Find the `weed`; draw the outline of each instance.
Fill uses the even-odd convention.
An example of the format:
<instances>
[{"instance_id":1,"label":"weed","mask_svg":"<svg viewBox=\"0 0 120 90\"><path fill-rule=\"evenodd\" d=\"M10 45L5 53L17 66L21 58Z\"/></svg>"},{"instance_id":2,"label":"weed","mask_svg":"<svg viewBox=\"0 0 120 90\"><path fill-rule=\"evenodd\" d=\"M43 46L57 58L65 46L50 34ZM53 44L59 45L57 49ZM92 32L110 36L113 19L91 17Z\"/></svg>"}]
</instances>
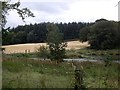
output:
<instances>
[{"instance_id":1,"label":"weed","mask_svg":"<svg viewBox=\"0 0 120 90\"><path fill-rule=\"evenodd\" d=\"M19 58L3 57L3 66L3 88L37 88L59 88L73 88L74 86L75 81L74 76L74 70L72 66L72 62L64 62L57 64L53 61L37 61L26 58ZM103 88L108 87L117 88L118 86L118 76L119 70L118 68L119 64L113 62L108 60L103 63L89 62L76 62L77 65L80 66L82 65L84 74L83 77L84 86L88 88Z\"/></svg>"}]
</instances>

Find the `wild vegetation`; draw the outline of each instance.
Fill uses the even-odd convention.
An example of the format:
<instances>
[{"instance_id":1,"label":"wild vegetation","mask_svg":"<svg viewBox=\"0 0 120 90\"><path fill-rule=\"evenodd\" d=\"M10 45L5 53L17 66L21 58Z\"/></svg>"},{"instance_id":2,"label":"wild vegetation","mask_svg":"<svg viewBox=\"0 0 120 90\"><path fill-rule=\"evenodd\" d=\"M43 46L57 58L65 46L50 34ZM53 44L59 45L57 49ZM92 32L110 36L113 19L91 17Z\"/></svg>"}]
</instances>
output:
<instances>
[{"instance_id":1,"label":"wild vegetation","mask_svg":"<svg viewBox=\"0 0 120 90\"><path fill-rule=\"evenodd\" d=\"M4 53L8 54L17 53L31 53L36 52L37 49L41 46L43 46L48 47L47 43L28 43L26 44L22 44L10 45L6 45L2 46ZM67 44L66 50L67 48L67 50L70 49L68 50L73 49L79 49L84 48L89 46L88 42L84 42L84 43L77 41L68 41Z\"/></svg>"},{"instance_id":2,"label":"wild vegetation","mask_svg":"<svg viewBox=\"0 0 120 90\"><path fill-rule=\"evenodd\" d=\"M120 29L118 27L118 22L105 20L106 19L99 19L101 20L96 20L95 24L92 25L88 27L83 28L80 32L80 41L85 42L83 41L88 41L90 45L90 48L95 49L105 49L103 50L108 49L119 48L120 46L119 40L120 38L120 33L119 35Z\"/></svg>"},{"instance_id":3,"label":"wild vegetation","mask_svg":"<svg viewBox=\"0 0 120 90\"><path fill-rule=\"evenodd\" d=\"M96 50L88 48L81 48L83 49L75 50L66 50L66 58L81 58L91 60L104 60L115 61L119 61L120 59L120 53L118 49L106 50Z\"/></svg>"},{"instance_id":4,"label":"wild vegetation","mask_svg":"<svg viewBox=\"0 0 120 90\"><path fill-rule=\"evenodd\" d=\"M11 28L3 29L2 35L3 33L3 45L19 44L28 43L35 43L46 42L47 38L47 27L46 29L48 23L41 23L37 24L33 24L22 26L19 25L19 26L15 28L12 28L10 29ZM78 39L79 37L79 33L80 29L81 29L86 26L91 24L92 23L87 23L77 22L79 23L75 22L71 22L73 23L55 23L55 24L59 29L62 34L63 32L63 39L65 40Z\"/></svg>"},{"instance_id":5,"label":"wild vegetation","mask_svg":"<svg viewBox=\"0 0 120 90\"><path fill-rule=\"evenodd\" d=\"M65 24L59 23L53 24L47 23L33 24L23 26L19 26L16 28L11 28L3 29L2 33L3 35L3 45L10 44L26 43L31 42L29 43L36 42L45 42L48 44L49 50L45 47L43 46L37 49L37 53L25 53L9 54L5 54L3 51L3 60L2 64L3 74L2 84L3 88L72 88L84 86L84 88L119 88L120 67L120 63L111 60L119 60L120 52L115 50L119 48L120 42L119 43L120 36L120 32L117 26L119 22L104 20L106 19L95 20L97 21L94 23L75 23L77 22ZM25 15L34 17L33 13L28 9L27 8L23 8L22 10L18 8L20 6L20 2L14 4L10 4L7 2L2 2L3 5L2 10L2 15L3 27L6 23L6 16L5 16L9 10L14 9L18 11L18 13L23 20L27 16ZM82 49L76 50L66 50L65 48L67 44L68 43L64 42L72 39L78 39L78 38L83 42L88 41L90 45L90 47ZM102 60L99 62L93 62L89 61L85 62L70 61L68 62L63 60L63 58L81 58L89 60L93 59L98 60ZM39 59L31 59L34 57L39 57ZM56 61L59 62L59 61L62 63L56 63ZM44 60L40 59L43 58Z\"/></svg>"},{"instance_id":6,"label":"wild vegetation","mask_svg":"<svg viewBox=\"0 0 120 90\"><path fill-rule=\"evenodd\" d=\"M120 36L119 34L120 30L118 26L119 26L119 22L104 20L106 19L98 19L100 20L96 20L96 22L92 23L81 23L83 22L75 23L77 22L69 23L59 23L53 24L57 26L61 33L63 33L63 40L68 41L72 39L80 40L80 41L84 42L88 41L90 45L91 48L96 49L108 49L119 48L120 44L119 43ZM3 37L3 45L10 44L15 44L30 43L34 43L47 42L47 35L48 31L47 30L47 25L50 23L39 23L41 24L37 24L31 25L33 24L23 26L19 26L15 28L9 29L3 29L3 33L2 31Z\"/></svg>"},{"instance_id":7,"label":"wild vegetation","mask_svg":"<svg viewBox=\"0 0 120 90\"><path fill-rule=\"evenodd\" d=\"M65 49L67 46L67 42L64 42L63 37L63 33L60 32L57 26L51 23L47 25L48 32L47 35L47 42L50 52L50 59L52 60L56 60L58 62L62 62L64 57L65 57Z\"/></svg>"},{"instance_id":8,"label":"wild vegetation","mask_svg":"<svg viewBox=\"0 0 120 90\"><path fill-rule=\"evenodd\" d=\"M82 58L80 59L95 60L104 60L115 61L119 61L120 59L120 53L118 49L106 50L97 50L86 48L80 48L82 49L78 49L74 50L76 49L66 50L65 53L65 57L63 58L73 59L77 59ZM9 57L14 58L14 57L23 58L38 58L45 59L49 59L50 55L50 53L49 49L43 46L42 46L40 47L39 47L37 52L29 53L15 53L9 54L3 54L3 57L6 57L6 55Z\"/></svg>"},{"instance_id":9,"label":"wild vegetation","mask_svg":"<svg viewBox=\"0 0 120 90\"><path fill-rule=\"evenodd\" d=\"M50 57L50 52L48 47L46 46L47 47L43 46L41 46L38 48L37 49L36 53L33 53L39 57L39 58L43 58L45 60ZM28 53L28 55L29 55L29 54Z\"/></svg>"},{"instance_id":10,"label":"wild vegetation","mask_svg":"<svg viewBox=\"0 0 120 90\"><path fill-rule=\"evenodd\" d=\"M3 88L74 88L75 78L75 74L74 70L72 66L72 62L64 62L57 64L53 61L47 61L49 60L42 61L32 60L25 58L12 58L7 57L3 58ZM111 64L106 66L106 63L102 62L103 63L85 62L76 62L78 66L80 66L82 65L84 73L83 71L83 75L84 85L86 88L118 88L118 78L120 74L119 73L119 64L115 63L109 63Z\"/></svg>"}]
</instances>

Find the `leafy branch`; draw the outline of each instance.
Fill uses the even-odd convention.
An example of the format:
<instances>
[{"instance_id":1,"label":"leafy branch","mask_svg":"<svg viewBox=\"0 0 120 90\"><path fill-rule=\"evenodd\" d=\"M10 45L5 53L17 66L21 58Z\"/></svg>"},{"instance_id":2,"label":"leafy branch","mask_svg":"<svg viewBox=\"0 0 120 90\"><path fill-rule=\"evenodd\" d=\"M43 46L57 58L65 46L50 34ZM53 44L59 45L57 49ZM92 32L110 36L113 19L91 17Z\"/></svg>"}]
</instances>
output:
<instances>
[{"instance_id":1,"label":"leafy branch","mask_svg":"<svg viewBox=\"0 0 120 90\"><path fill-rule=\"evenodd\" d=\"M1 26L5 26L6 22L7 22L6 18L6 14L7 15L9 11L14 10L16 10L19 15L19 17L21 17L23 21L24 22L25 22L25 18L28 17L35 17L34 14L29 10L31 9L25 8L20 9L19 7L21 3L20 2L20 1L17 2L13 4L11 4L7 1L1 1L2 7L2 21L1 19L2 23Z\"/></svg>"}]
</instances>

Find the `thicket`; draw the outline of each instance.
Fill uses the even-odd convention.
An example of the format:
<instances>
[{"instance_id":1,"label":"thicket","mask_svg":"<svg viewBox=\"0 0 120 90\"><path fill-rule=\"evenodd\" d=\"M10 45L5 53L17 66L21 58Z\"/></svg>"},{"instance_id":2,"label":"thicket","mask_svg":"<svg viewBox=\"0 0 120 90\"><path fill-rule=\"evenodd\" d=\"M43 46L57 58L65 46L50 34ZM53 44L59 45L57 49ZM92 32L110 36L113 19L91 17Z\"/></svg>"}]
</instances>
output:
<instances>
[{"instance_id":1,"label":"thicket","mask_svg":"<svg viewBox=\"0 0 120 90\"><path fill-rule=\"evenodd\" d=\"M94 24L90 26L88 26L80 30L80 34L79 37L80 41L84 42L87 41L89 42L90 46L90 48L95 49L108 49L119 48L120 46L120 41L119 43L120 37L120 30L118 26L120 26L117 24L119 24L118 22L105 20L101 19L102 20L96 20L95 24Z\"/></svg>"}]
</instances>

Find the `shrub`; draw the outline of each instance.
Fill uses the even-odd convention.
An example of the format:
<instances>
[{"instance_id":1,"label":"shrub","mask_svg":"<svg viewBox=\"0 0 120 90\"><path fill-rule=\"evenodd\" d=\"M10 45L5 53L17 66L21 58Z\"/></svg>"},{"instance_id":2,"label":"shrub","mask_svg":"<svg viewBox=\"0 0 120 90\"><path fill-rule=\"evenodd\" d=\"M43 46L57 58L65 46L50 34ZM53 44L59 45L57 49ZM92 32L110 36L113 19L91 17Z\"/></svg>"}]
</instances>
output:
<instances>
[{"instance_id":1,"label":"shrub","mask_svg":"<svg viewBox=\"0 0 120 90\"><path fill-rule=\"evenodd\" d=\"M48 47L44 46L39 46L41 47L37 48L37 52L36 50L37 54L37 56L43 58L45 60L47 58L49 58L50 54Z\"/></svg>"},{"instance_id":2,"label":"shrub","mask_svg":"<svg viewBox=\"0 0 120 90\"><path fill-rule=\"evenodd\" d=\"M49 45L50 55L50 59L53 60L57 61L57 63L62 62L64 57L65 57L65 47L67 47L67 42L64 41L63 37L63 33L61 33L58 27L52 23L49 23L47 26L48 33L47 34L47 44Z\"/></svg>"}]
</instances>

